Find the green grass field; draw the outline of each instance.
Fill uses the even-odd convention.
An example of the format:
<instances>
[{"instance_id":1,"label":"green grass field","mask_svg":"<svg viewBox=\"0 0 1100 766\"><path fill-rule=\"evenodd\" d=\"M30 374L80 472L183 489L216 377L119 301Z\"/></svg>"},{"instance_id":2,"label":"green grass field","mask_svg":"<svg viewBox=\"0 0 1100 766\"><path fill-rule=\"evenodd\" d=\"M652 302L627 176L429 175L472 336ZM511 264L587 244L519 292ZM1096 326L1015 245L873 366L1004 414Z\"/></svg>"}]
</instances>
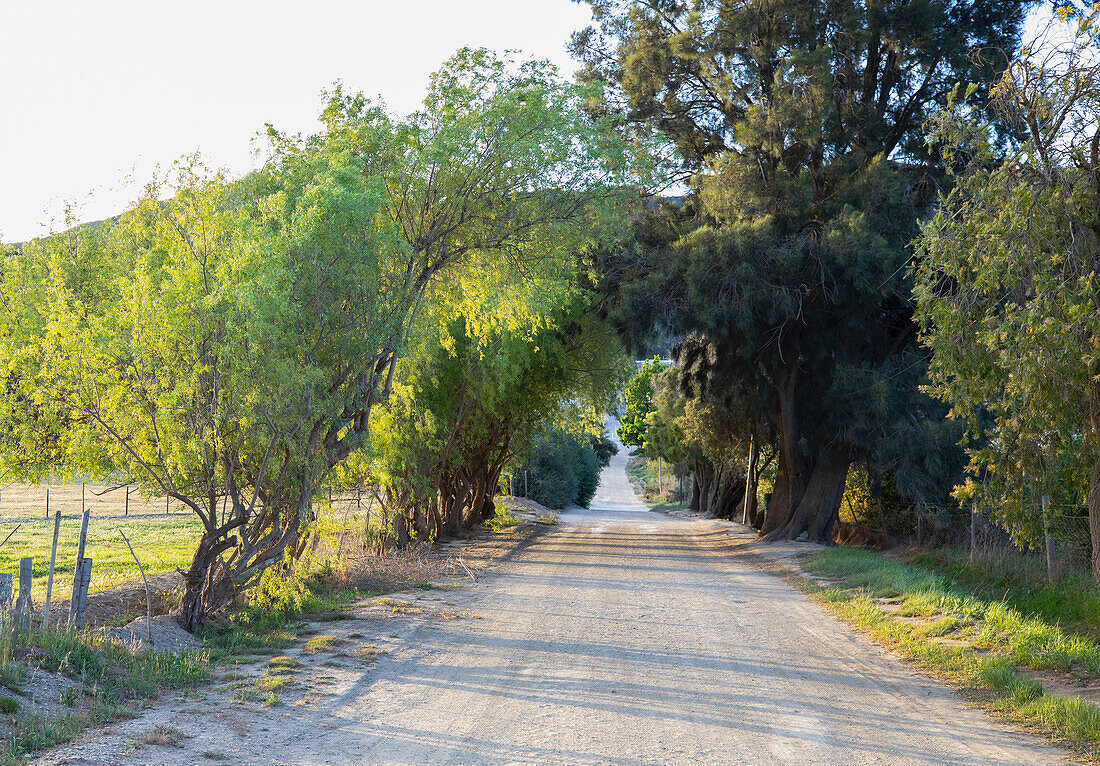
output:
<instances>
[{"instance_id":1,"label":"green grass field","mask_svg":"<svg viewBox=\"0 0 1100 766\"><path fill-rule=\"evenodd\" d=\"M137 567L118 530L124 530L148 575L188 566L198 540L201 527L198 518L193 515L173 515L163 518L110 519L91 517L84 556L94 559L90 591L103 590L140 577ZM0 549L0 572L17 573L20 558L33 556L33 593L36 606L41 604L45 594L54 523L43 519L23 524ZM75 516L62 520L55 569L53 599L67 599L71 586L78 544L80 520ZM7 535L15 524L0 524L0 539Z\"/></svg>"}]
</instances>

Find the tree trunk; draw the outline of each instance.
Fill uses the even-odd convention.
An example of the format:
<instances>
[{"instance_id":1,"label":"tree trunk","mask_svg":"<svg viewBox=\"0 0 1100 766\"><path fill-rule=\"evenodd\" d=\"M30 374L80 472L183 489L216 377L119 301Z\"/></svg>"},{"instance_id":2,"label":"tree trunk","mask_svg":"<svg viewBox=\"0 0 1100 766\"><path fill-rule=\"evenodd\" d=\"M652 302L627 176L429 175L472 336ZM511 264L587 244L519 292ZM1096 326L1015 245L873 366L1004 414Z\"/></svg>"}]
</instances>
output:
<instances>
[{"instance_id":1,"label":"tree trunk","mask_svg":"<svg viewBox=\"0 0 1100 766\"><path fill-rule=\"evenodd\" d=\"M795 539L805 531L810 541L831 543L831 531L838 517L850 461L846 454L833 448L821 451L816 461L805 491L793 512L783 524L767 535L767 540Z\"/></svg>"},{"instance_id":2,"label":"tree trunk","mask_svg":"<svg viewBox=\"0 0 1100 766\"><path fill-rule=\"evenodd\" d=\"M711 510L709 503L712 495L713 483L716 471L714 466L708 461L702 460L696 463L694 474L693 498L697 498L698 502L697 510L701 513L706 514Z\"/></svg>"},{"instance_id":3,"label":"tree trunk","mask_svg":"<svg viewBox=\"0 0 1100 766\"><path fill-rule=\"evenodd\" d=\"M694 463L692 473L692 482L691 495L688 509L694 511L700 511L702 502L700 488L700 467L698 463Z\"/></svg>"},{"instance_id":4,"label":"tree trunk","mask_svg":"<svg viewBox=\"0 0 1100 766\"><path fill-rule=\"evenodd\" d=\"M235 501L232 514L235 520L220 526L206 525L189 568L184 574L184 591L175 615L185 629L192 632L205 624L209 617L228 604L241 590L254 584L269 566L279 563L299 538L302 518L310 493L305 491L296 505L268 506L256 513L250 513L247 507ZM210 521L217 521L212 515Z\"/></svg>"},{"instance_id":5,"label":"tree trunk","mask_svg":"<svg viewBox=\"0 0 1100 766\"><path fill-rule=\"evenodd\" d=\"M222 554L237 543L236 536L218 538L207 532L200 540L189 568L184 574L183 592L176 616L182 627L190 632L202 627L211 612L225 603L233 594L227 593L228 577L221 563Z\"/></svg>"},{"instance_id":6,"label":"tree trunk","mask_svg":"<svg viewBox=\"0 0 1100 766\"><path fill-rule=\"evenodd\" d=\"M781 450L779 454L776 476L771 499L764 513L759 527L761 536L768 534L784 524L790 515L791 497L791 481L787 455Z\"/></svg>"},{"instance_id":7,"label":"tree trunk","mask_svg":"<svg viewBox=\"0 0 1100 766\"><path fill-rule=\"evenodd\" d=\"M1100 383L1097 379L1097 371L1091 370L1090 381L1088 386L1090 414L1094 440L1097 446L1098 453L1092 468L1088 496L1089 529L1091 538L1091 561L1093 577L1100 583Z\"/></svg>"},{"instance_id":8,"label":"tree trunk","mask_svg":"<svg viewBox=\"0 0 1100 766\"><path fill-rule=\"evenodd\" d=\"M774 491L761 531L761 535L770 535L790 521L807 490L809 478L812 473L813 463L802 451L802 438L795 400L794 381L796 374L792 371L777 391L780 406L779 451L779 463Z\"/></svg>"},{"instance_id":9,"label":"tree trunk","mask_svg":"<svg viewBox=\"0 0 1100 766\"><path fill-rule=\"evenodd\" d=\"M708 509L716 518L733 519L738 518L745 493L745 479L739 475L737 467L729 463L725 463L714 467L714 477L710 483L710 497L708 501Z\"/></svg>"}]
</instances>

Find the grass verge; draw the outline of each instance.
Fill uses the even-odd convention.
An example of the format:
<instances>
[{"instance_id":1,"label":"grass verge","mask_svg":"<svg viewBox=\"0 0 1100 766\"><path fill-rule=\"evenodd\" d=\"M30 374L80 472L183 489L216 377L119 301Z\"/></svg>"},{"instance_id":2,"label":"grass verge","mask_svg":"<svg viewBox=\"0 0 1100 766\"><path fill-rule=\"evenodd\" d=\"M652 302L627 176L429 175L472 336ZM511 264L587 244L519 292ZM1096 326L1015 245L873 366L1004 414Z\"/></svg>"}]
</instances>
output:
<instances>
[{"instance_id":1,"label":"grass verge","mask_svg":"<svg viewBox=\"0 0 1100 766\"><path fill-rule=\"evenodd\" d=\"M1011 721L1067 747L1100 764L1100 707L1079 698L1050 693L1024 669L1053 670L1080 678L1100 678L1100 647L1091 637L1072 632L1049 620L1042 609L1026 613L1004 601L988 597L986 588L972 588L922 566L889 560L876 553L856 548L835 547L807 557L802 566L806 572L835 582L808 582L795 577L799 585L847 622L894 648L900 655L958 687L967 698Z\"/></svg>"},{"instance_id":2,"label":"grass verge","mask_svg":"<svg viewBox=\"0 0 1100 766\"><path fill-rule=\"evenodd\" d=\"M0 713L0 729L4 733L0 748L0 766L16 765L28 754L71 740L84 728L134 716L139 708L158 696L160 689L190 687L207 682L210 678L207 653L159 654L120 645L94 633L69 631L37 631L25 636L19 646L3 663L3 684L20 695L26 693L20 688L26 675L32 668L59 674L73 682L62 692L58 702L65 712L45 716L34 711L20 712L23 704L11 705Z\"/></svg>"}]
</instances>

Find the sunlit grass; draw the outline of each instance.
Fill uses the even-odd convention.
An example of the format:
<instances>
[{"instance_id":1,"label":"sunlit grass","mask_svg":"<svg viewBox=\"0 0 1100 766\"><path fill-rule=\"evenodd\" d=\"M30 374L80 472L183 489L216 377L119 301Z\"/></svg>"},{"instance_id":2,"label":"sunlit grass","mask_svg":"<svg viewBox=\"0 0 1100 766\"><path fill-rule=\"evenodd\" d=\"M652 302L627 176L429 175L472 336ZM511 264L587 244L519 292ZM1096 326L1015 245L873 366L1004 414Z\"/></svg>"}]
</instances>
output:
<instances>
[{"instance_id":1,"label":"sunlit grass","mask_svg":"<svg viewBox=\"0 0 1100 766\"><path fill-rule=\"evenodd\" d=\"M972 693L984 705L1011 720L1043 733L1096 760L1100 754L1100 707L1081 699L1044 692L1042 684L1026 674L1023 669L1070 671L1075 677L1100 677L1100 646L1092 637L1076 633L1048 620L1042 610L1026 615L1004 601L984 596L985 588L969 588L921 567L889 560L874 552L838 546L806 558L805 571L837 580L833 585L807 583L802 586L845 620L891 646L903 656Z\"/></svg>"},{"instance_id":2,"label":"sunlit grass","mask_svg":"<svg viewBox=\"0 0 1100 766\"><path fill-rule=\"evenodd\" d=\"M137 567L118 530L122 529L129 538L147 574L155 574L187 567L202 531L198 517L177 515L163 518L119 519L101 519L91 517L84 556L93 559L91 591L103 590L140 577ZM17 572L20 558L30 556L34 558L32 591L36 604L41 604L45 594L54 523L48 519L23 524L0 549L0 572ZM78 545L80 522L76 517L62 520L56 559L53 596L54 600L67 598L71 587ZM0 541L12 529L13 525L0 525Z\"/></svg>"}]
</instances>

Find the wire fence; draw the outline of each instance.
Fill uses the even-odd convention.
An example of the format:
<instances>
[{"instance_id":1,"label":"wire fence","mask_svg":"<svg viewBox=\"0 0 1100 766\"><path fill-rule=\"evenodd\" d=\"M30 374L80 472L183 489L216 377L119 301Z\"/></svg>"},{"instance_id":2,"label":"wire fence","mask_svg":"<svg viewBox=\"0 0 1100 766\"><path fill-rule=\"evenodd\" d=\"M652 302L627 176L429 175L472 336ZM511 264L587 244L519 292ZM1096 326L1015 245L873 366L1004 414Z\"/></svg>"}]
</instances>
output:
<instances>
[{"instance_id":1,"label":"wire fence","mask_svg":"<svg viewBox=\"0 0 1100 766\"><path fill-rule=\"evenodd\" d=\"M1036 565L1045 568L1049 577L1057 579L1067 572L1073 571L1086 573L1090 571L1092 546L1087 509L1082 506L1051 506L1046 514L1033 522L1035 529L1029 534L1014 536L1001 526L980 515L972 516L973 531L970 535L971 549L978 558L997 558L1012 556L1033 559Z\"/></svg>"}]
</instances>

